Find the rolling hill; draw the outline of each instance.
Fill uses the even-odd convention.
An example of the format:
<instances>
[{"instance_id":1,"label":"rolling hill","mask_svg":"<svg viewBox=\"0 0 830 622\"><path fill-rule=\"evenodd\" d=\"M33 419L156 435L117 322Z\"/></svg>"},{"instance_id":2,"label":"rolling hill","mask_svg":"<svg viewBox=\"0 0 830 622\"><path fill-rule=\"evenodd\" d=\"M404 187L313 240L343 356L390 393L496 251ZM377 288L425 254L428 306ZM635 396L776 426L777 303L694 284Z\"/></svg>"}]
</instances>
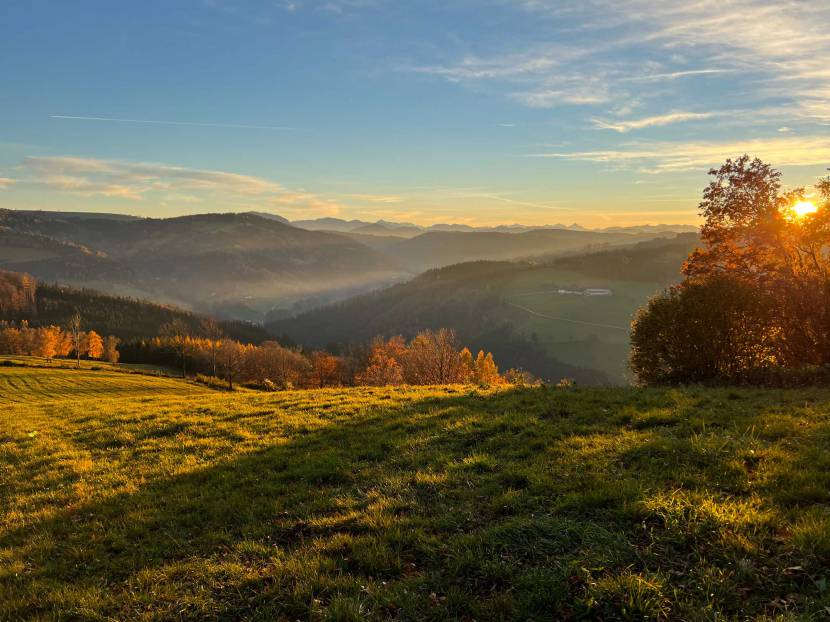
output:
<instances>
[{"instance_id":1,"label":"rolling hill","mask_svg":"<svg viewBox=\"0 0 830 622\"><path fill-rule=\"evenodd\" d=\"M633 313L646 302L649 296L678 279L680 266L697 241L697 234L683 234L615 249L532 262L477 262L460 264L427 272L413 280L289 318L266 323L270 331L307 345L322 345L366 340L377 334L412 334L425 328L454 327L465 343L491 350L504 367L522 367L552 381L568 375L590 384L627 383L628 327ZM588 289L610 290L607 295L585 295Z\"/></svg>"},{"instance_id":2,"label":"rolling hill","mask_svg":"<svg viewBox=\"0 0 830 622\"><path fill-rule=\"evenodd\" d=\"M30 273L40 279L91 287L120 294L151 298L220 313L227 307L237 316L257 318L277 300L301 298L343 288L367 289L399 277L404 273L390 258L342 235L308 231L253 214L211 214L164 219L115 220L106 218L64 218L61 214L12 212L0 211L0 267Z\"/></svg>"},{"instance_id":3,"label":"rolling hill","mask_svg":"<svg viewBox=\"0 0 830 622\"><path fill-rule=\"evenodd\" d=\"M511 231L428 231L403 223L348 221L324 219L305 225L311 227L349 229L348 233L305 229L277 215L265 213L207 214L162 219L140 218L106 214L1 210L0 215L0 268L29 273L41 280L91 288L115 294L160 301L226 317L258 321L269 311L284 316L407 279L425 270L461 262L558 255L634 243L661 235L661 229L605 231L507 228Z\"/></svg>"},{"instance_id":4,"label":"rolling hill","mask_svg":"<svg viewBox=\"0 0 830 622\"><path fill-rule=\"evenodd\" d=\"M830 395L827 390L671 389L528 389L491 392L468 387L378 388L279 392L219 392L173 379L103 370L0 368L0 553L0 620L193 620L822 620L830 604L825 582L830 561L830 444Z\"/></svg>"},{"instance_id":5,"label":"rolling hill","mask_svg":"<svg viewBox=\"0 0 830 622\"><path fill-rule=\"evenodd\" d=\"M493 232L457 232L437 231L425 233L416 237L403 240L393 246L392 251L401 264L416 272L465 262L483 260L508 260L533 256L585 252L596 247L633 244L660 236L653 233L647 233L575 231L563 229L538 229L517 233Z\"/></svg>"}]
</instances>

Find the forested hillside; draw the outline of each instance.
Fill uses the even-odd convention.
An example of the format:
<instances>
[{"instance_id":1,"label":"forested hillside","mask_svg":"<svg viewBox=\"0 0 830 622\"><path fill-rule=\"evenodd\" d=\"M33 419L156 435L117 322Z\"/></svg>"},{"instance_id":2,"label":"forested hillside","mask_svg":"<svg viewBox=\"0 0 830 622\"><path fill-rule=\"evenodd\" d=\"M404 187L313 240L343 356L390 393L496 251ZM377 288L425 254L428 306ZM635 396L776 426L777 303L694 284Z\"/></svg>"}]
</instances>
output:
<instances>
[{"instance_id":1,"label":"forested hillside","mask_svg":"<svg viewBox=\"0 0 830 622\"><path fill-rule=\"evenodd\" d=\"M27 320L31 326L66 326L76 312L80 313L84 328L105 335L113 335L123 340L146 338L157 335L162 326L178 319L195 334L199 333L204 317L179 308L125 297L110 296L96 291L51 284L38 283L32 290L32 304L26 308L9 309L0 304L0 320L14 321ZM268 334L256 325L240 321L223 321L219 323L223 333L229 337L248 343L258 343L269 338ZM5 275L15 274L0 272L0 285Z\"/></svg>"},{"instance_id":2,"label":"forested hillside","mask_svg":"<svg viewBox=\"0 0 830 622\"><path fill-rule=\"evenodd\" d=\"M559 255L572 252L585 252L605 246L629 245L655 238L654 233L576 231L563 229L541 229L517 233L497 232L461 232L433 231L394 244L391 249L402 264L412 270L419 272L424 270L476 260L506 260L552 254Z\"/></svg>"},{"instance_id":3,"label":"forested hillside","mask_svg":"<svg viewBox=\"0 0 830 622\"><path fill-rule=\"evenodd\" d=\"M506 367L523 367L544 378L557 379L567 374L589 383L625 382L628 347L628 326L633 314L649 297L677 278L681 265L697 241L697 234L683 234L617 249L534 262L471 262L433 270L407 282L290 318L268 322L268 330L309 346L362 341L378 334L413 334L422 328L453 327L465 343L491 350ZM583 293L590 288L608 289L609 295L594 296Z\"/></svg>"}]
</instances>

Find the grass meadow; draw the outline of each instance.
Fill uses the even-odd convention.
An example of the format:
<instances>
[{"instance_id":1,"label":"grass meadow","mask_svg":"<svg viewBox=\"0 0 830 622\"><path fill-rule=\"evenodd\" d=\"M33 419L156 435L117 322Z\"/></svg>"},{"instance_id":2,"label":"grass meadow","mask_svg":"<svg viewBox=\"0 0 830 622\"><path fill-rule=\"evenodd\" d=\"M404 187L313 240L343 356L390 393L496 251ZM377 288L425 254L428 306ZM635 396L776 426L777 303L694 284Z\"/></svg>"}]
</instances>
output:
<instances>
[{"instance_id":1,"label":"grass meadow","mask_svg":"<svg viewBox=\"0 0 830 622\"><path fill-rule=\"evenodd\" d=\"M5 620L617 620L821 620L830 617L830 390L528 388L494 391L466 387L368 388L271 393L214 391L175 379L100 369L0 367L0 619Z\"/></svg>"}]
</instances>

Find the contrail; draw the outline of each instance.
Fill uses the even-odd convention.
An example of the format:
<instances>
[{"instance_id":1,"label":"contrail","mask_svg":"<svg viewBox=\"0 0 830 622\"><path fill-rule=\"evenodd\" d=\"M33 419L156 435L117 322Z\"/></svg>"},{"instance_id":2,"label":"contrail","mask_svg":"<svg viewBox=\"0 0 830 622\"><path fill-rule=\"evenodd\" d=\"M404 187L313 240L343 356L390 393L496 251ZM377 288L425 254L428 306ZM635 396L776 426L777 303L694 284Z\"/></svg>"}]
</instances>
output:
<instances>
[{"instance_id":1,"label":"contrail","mask_svg":"<svg viewBox=\"0 0 830 622\"><path fill-rule=\"evenodd\" d=\"M277 131L288 130L294 130L298 128L283 126L264 126L239 124L211 123L179 121L144 120L138 119L118 118L87 116L55 115L50 115L50 118L55 119L97 121L127 123L165 125L224 128L273 130Z\"/></svg>"}]
</instances>

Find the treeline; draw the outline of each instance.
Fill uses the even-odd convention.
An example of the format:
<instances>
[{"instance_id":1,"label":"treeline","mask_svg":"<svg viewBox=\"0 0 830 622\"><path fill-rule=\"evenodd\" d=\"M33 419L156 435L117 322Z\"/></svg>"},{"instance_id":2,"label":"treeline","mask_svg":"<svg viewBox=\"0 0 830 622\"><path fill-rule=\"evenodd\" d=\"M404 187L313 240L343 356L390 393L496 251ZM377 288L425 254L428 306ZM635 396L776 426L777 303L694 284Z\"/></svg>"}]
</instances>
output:
<instances>
[{"instance_id":1,"label":"treeline","mask_svg":"<svg viewBox=\"0 0 830 622\"><path fill-rule=\"evenodd\" d=\"M216 383L220 380L231 389L236 384L271 390L366 385L374 386L456 384L492 385L507 381L515 383L530 383L536 380L524 372L512 370L502 377L491 353L480 351L476 357L466 348L461 347L454 332L447 329L423 331L407 343L402 337L377 338L369 346L355 346L350 351L337 355L321 350L306 352L296 348L288 348L275 341L267 341L258 345L244 344L232 339L176 333L167 326L164 334L157 337L124 344L123 355L125 361L161 365L179 365L184 375L196 374L202 381Z\"/></svg>"},{"instance_id":2,"label":"treeline","mask_svg":"<svg viewBox=\"0 0 830 622\"><path fill-rule=\"evenodd\" d=\"M0 320L19 322L25 320L34 326L65 326L77 312L82 316L86 327L101 334L114 335L123 341L144 338L158 333L162 326L174 321L181 321L192 331L197 331L205 317L176 307L126 297L106 295L96 291L51 284L38 283L27 274L0 271ZM267 332L259 326L240 321L219 321L223 334L245 343L258 343L270 338Z\"/></svg>"},{"instance_id":3,"label":"treeline","mask_svg":"<svg viewBox=\"0 0 830 622\"><path fill-rule=\"evenodd\" d=\"M546 347L518 329L524 319L504 300L511 284L523 276L525 272L539 269L525 263L472 262L429 271L410 281L304 313L297 317L267 322L265 327L282 341L289 340L334 352L349 352L354 343L369 342L376 335L402 334L409 339L423 330L447 327L454 329L462 343L474 343L488 351L492 351L503 366L529 370L548 381L555 382L564 377L574 378L581 385L607 385L612 381L601 371L569 364L557 359Z\"/></svg>"},{"instance_id":4,"label":"treeline","mask_svg":"<svg viewBox=\"0 0 830 622\"><path fill-rule=\"evenodd\" d=\"M106 360L115 364L119 361L118 338L114 336L103 337L93 330L81 332L79 324L71 322L67 329L55 325L32 327L25 320L16 325L6 321L0 321L0 354L34 356L50 359L57 357L68 357Z\"/></svg>"},{"instance_id":5,"label":"treeline","mask_svg":"<svg viewBox=\"0 0 830 622\"><path fill-rule=\"evenodd\" d=\"M685 280L652 299L633 322L631 364L642 383L689 383L756 384L784 386L830 383L830 177L818 182L815 203L807 200L804 188L783 191L779 172L761 161L744 156L710 172L714 179L704 192L700 213L706 219L700 233L705 246L692 252L684 267Z\"/></svg>"}]
</instances>

